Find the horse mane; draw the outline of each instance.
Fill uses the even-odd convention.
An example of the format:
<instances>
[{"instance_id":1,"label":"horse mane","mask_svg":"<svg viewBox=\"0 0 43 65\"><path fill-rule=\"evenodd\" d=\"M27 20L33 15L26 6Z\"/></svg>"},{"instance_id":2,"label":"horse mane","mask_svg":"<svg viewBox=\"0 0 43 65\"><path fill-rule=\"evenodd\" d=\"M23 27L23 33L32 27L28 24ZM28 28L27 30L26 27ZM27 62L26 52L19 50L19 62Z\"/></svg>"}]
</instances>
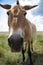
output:
<instances>
[{"instance_id":1,"label":"horse mane","mask_svg":"<svg viewBox=\"0 0 43 65\"><path fill-rule=\"evenodd\" d=\"M17 5L19 5L19 0L17 0Z\"/></svg>"}]
</instances>

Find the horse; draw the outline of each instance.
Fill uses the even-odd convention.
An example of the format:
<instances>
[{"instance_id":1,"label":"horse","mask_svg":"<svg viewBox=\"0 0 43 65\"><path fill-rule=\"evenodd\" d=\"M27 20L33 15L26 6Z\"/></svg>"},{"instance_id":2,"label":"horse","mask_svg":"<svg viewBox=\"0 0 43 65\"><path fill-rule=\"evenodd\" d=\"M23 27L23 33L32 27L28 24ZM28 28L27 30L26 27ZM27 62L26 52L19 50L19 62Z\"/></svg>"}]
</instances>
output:
<instances>
[{"instance_id":1,"label":"horse","mask_svg":"<svg viewBox=\"0 0 43 65\"><path fill-rule=\"evenodd\" d=\"M7 9L8 21L9 31L8 44L10 47L12 52L20 52L18 51L22 50L23 60L24 63L25 59L25 54L24 56L25 50L23 45L25 41L26 42L28 47L28 56L30 60L30 64L33 65L32 56L31 52L30 45L32 46L32 41L35 35L36 31L36 26L27 19L26 16L27 13L26 10L29 10L37 6L38 5L35 5L31 6L33 5L28 5L22 6L20 5L18 0L17 0L17 4L15 5L4 4L0 4L1 7L5 9Z\"/></svg>"}]
</instances>

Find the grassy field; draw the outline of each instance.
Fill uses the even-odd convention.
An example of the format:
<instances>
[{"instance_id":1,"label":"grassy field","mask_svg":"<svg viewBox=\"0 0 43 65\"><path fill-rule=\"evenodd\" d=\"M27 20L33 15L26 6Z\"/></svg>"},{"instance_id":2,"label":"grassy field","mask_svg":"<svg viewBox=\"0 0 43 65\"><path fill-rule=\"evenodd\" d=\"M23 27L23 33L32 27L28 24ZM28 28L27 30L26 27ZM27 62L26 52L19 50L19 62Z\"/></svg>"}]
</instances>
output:
<instances>
[{"instance_id":1,"label":"grassy field","mask_svg":"<svg viewBox=\"0 0 43 65\"><path fill-rule=\"evenodd\" d=\"M12 53L8 45L7 39L8 37L8 33L0 33L0 65L28 65L30 64L27 64L29 60L27 61L26 62L27 58L27 53L24 55L26 55L26 59L24 64L22 62L22 56L21 52L17 53ZM35 65L43 65L43 31L42 33L38 32L36 35L36 36L33 43L34 53L33 51L32 56L34 64Z\"/></svg>"}]
</instances>

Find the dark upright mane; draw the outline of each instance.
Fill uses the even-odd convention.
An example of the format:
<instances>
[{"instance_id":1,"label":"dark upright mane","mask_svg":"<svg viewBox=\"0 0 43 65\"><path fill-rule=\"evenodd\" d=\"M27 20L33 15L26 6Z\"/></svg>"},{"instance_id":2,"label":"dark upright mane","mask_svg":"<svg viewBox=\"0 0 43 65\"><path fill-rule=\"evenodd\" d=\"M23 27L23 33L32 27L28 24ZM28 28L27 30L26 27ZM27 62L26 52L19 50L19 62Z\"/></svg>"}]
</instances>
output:
<instances>
[{"instance_id":1,"label":"dark upright mane","mask_svg":"<svg viewBox=\"0 0 43 65\"><path fill-rule=\"evenodd\" d=\"M17 0L17 5L19 5L19 0Z\"/></svg>"}]
</instances>

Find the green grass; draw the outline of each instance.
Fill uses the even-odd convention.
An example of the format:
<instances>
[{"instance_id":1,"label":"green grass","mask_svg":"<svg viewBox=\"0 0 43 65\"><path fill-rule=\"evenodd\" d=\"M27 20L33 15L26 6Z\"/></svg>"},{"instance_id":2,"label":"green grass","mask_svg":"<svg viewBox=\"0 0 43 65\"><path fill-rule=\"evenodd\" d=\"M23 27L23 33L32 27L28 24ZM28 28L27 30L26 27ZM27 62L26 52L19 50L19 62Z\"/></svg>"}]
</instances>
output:
<instances>
[{"instance_id":1,"label":"green grass","mask_svg":"<svg viewBox=\"0 0 43 65\"><path fill-rule=\"evenodd\" d=\"M29 58L27 62L27 57L28 57L26 52L25 56L26 54L26 59L25 64L21 64L22 60L22 56L21 52L17 53L12 53L8 45L7 39L8 37L8 33L0 33L0 65L27 65L28 62L29 64ZM34 63L34 65L43 65L43 33L37 33L33 43L33 47L34 51L32 54L32 58Z\"/></svg>"}]
</instances>

